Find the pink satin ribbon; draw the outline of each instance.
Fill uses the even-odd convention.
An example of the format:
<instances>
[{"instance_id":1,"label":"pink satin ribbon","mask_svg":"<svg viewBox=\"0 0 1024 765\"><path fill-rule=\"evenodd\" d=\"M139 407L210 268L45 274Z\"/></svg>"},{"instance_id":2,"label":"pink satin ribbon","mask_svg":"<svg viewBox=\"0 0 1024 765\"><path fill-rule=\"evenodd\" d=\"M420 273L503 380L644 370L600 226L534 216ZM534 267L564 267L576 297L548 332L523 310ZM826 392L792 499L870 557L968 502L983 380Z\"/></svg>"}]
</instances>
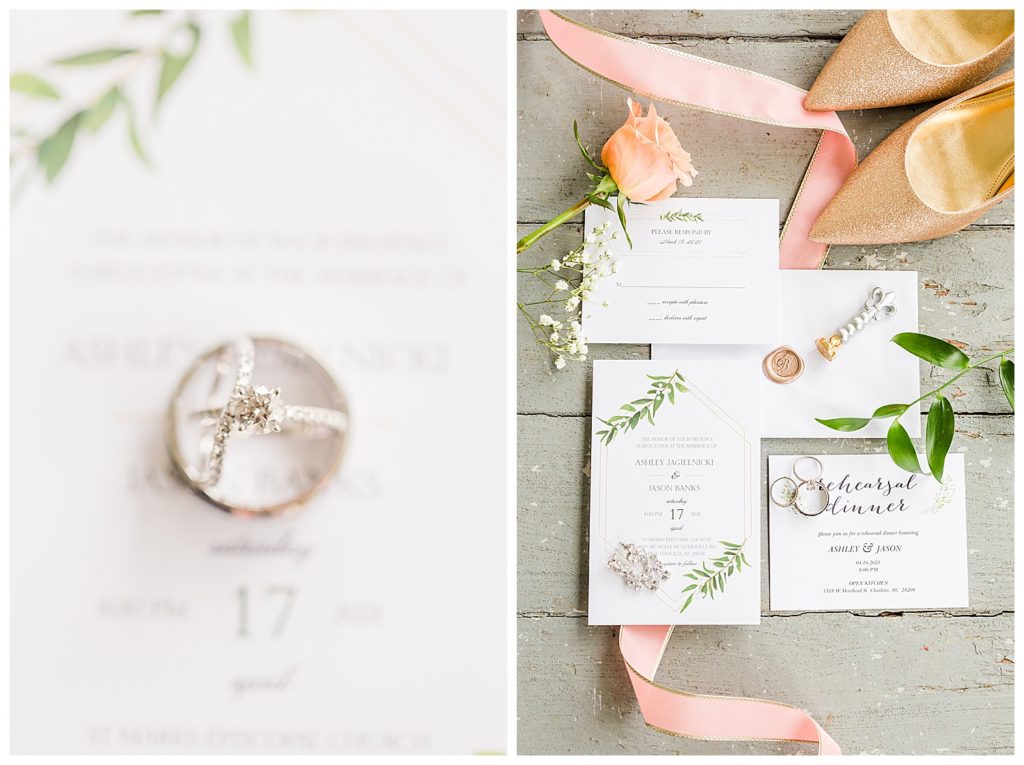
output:
<instances>
[{"instance_id":1,"label":"pink satin ribbon","mask_svg":"<svg viewBox=\"0 0 1024 765\"><path fill-rule=\"evenodd\" d=\"M600 78L651 99L695 108L766 124L823 131L783 228L779 253L781 269L813 269L822 267L828 249L827 245L811 241L808 236L813 223L856 166L856 154L853 144L835 112L811 112L802 107L806 91L784 82L755 72L715 62L661 46L629 39L587 26L550 11L541 10L540 17L549 38L566 57Z\"/></svg>"},{"instance_id":2,"label":"pink satin ribbon","mask_svg":"<svg viewBox=\"0 0 1024 765\"><path fill-rule=\"evenodd\" d=\"M780 243L780 268L820 269L828 248L807 238L814 221L856 166L856 150L835 112L811 112L802 107L806 92L785 82L749 71L591 28L548 10L539 13L549 38L565 56L598 77L645 97L757 122L823 131L783 228ZM706 740L750 740L810 742L819 744L819 755L841 755L839 747L807 713L790 705L749 698L701 695L678 691L653 682L673 627L669 626L625 626L620 627L620 648L645 722L651 727L674 735Z\"/></svg>"},{"instance_id":3,"label":"pink satin ribbon","mask_svg":"<svg viewBox=\"0 0 1024 765\"><path fill-rule=\"evenodd\" d=\"M687 693L656 684L654 678L673 629L669 626L621 626L619 645L642 714L647 725L664 732L679 736L704 740L742 741L747 740L807 742L818 743L820 755L840 755L840 749L824 730L805 712L795 707L781 703L741 697L715 696Z\"/></svg>"}]
</instances>

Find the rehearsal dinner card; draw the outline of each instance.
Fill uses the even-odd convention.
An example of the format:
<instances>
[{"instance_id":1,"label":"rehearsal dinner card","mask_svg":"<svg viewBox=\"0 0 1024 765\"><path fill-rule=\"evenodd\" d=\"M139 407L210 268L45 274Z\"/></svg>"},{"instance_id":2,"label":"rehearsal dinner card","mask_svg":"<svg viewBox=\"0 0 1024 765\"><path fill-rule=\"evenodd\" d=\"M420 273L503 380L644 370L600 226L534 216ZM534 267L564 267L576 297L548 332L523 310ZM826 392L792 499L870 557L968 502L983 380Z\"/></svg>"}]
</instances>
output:
<instances>
[{"instance_id":1,"label":"rehearsal dinner card","mask_svg":"<svg viewBox=\"0 0 1024 765\"><path fill-rule=\"evenodd\" d=\"M597 625L626 624L757 624L760 616L759 449L756 367L741 360L718 362L693 362L685 365L644 361L594 361L590 526L589 623ZM636 590L627 586L626 573L641 579L653 569L628 554L626 544L657 557L665 573ZM613 570L608 564L613 557L622 571Z\"/></svg>"},{"instance_id":2,"label":"rehearsal dinner card","mask_svg":"<svg viewBox=\"0 0 1024 765\"><path fill-rule=\"evenodd\" d=\"M780 508L769 499L770 606L773 611L814 610L955 608L968 606L968 582L964 455L948 454L942 484L929 475L910 474L895 465L887 454L869 455L832 455L816 457L822 462L822 478L831 495L826 510L816 517L805 517L792 508ZM769 485L781 476L792 476L795 455L769 456Z\"/></svg>"},{"instance_id":3,"label":"rehearsal dinner card","mask_svg":"<svg viewBox=\"0 0 1024 765\"><path fill-rule=\"evenodd\" d=\"M779 273L779 335L776 343L756 346L698 345L652 345L651 358L682 364L692 360L747 359L757 364L761 399L761 435L765 438L861 438L886 436L888 421L872 421L864 429L853 432L834 431L814 419L868 415L883 403L911 402L920 396L920 360L889 341L897 333L918 331L918 273L912 271L784 270ZM859 311L875 286L895 295L896 314L881 321L870 321L841 348L832 362L823 358L814 346L815 339L830 334ZM792 348L804 362L804 373L788 384L776 384L760 371L763 358L774 348L783 345ZM908 417L903 421L911 437L920 437L919 417Z\"/></svg>"},{"instance_id":4,"label":"rehearsal dinner card","mask_svg":"<svg viewBox=\"0 0 1024 765\"><path fill-rule=\"evenodd\" d=\"M617 273L601 282L599 300L585 304L583 315L584 332L591 343L639 343L754 344L775 342L777 329L778 229L778 201L773 199L718 199L674 198L640 205L626 205L627 225L633 246L629 247L615 212L594 205L585 209L585 232L608 221L617 234L614 251L619 263Z\"/></svg>"}]
</instances>

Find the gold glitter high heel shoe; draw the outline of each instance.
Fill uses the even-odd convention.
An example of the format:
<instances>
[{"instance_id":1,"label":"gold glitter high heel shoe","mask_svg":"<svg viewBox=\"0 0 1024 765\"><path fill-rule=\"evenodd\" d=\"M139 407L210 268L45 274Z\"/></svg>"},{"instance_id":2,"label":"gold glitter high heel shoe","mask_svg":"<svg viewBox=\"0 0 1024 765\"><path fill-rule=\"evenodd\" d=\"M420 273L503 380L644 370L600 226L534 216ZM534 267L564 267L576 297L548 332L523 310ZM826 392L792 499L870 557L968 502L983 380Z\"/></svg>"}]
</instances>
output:
<instances>
[{"instance_id":1,"label":"gold glitter high heel shoe","mask_svg":"<svg viewBox=\"0 0 1024 765\"><path fill-rule=\"evenodd\" d=\"M1011 70L932 108L898 128L879 145L850 176L812 226L810 239L829 244L886 244L926 240L947 235L969 225L1012 193L1014 185L1014 74Z\"/></svg>"},{"instance_id":2,"label":"gold glitter high heel shoe","mask_svg":"<svg viewBox=\"0 0 1024 765\"><path fill-rule=\"evenodd\" d=\"M1010 10L880 10L867 12L847 34L819 74L804 101L806 109L824 111L879 108L947 98L977 84L992 74L1014 50L1014 12Z\"/></svg>"}]
</instances>

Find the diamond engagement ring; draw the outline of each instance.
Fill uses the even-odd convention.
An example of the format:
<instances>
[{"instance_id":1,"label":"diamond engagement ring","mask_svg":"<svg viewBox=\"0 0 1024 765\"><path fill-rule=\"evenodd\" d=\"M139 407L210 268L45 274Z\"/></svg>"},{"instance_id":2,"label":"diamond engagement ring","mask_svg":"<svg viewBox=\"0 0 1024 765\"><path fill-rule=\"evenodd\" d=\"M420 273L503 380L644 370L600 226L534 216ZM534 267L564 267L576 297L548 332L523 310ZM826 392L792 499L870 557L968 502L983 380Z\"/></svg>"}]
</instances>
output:
<instances>
[{"instance_id":1,"label":"diamond engagement ring","mask_svg":"<svg viewBox=\"0 0 1024 765\"><path fill-rule=\"evenodd\" d=\"M270 514L297 506L325 484L339 464L349 427L347 400L332 378L308 353L283 340L243 337L200 356L179 383L168 412L168 445L177 470L191 488L218 507L242 515ZM319 398L327 405L298 405L286 403L282 389L298 389L302 398ZM271 386L254 382L258 358L261 376L273 375L272 379L291 378L293 385ZM247 439L267 445L256 450L243 444ZM229 463L234 471L229 482L224 474Z\"/></svg>"}]
</instances>

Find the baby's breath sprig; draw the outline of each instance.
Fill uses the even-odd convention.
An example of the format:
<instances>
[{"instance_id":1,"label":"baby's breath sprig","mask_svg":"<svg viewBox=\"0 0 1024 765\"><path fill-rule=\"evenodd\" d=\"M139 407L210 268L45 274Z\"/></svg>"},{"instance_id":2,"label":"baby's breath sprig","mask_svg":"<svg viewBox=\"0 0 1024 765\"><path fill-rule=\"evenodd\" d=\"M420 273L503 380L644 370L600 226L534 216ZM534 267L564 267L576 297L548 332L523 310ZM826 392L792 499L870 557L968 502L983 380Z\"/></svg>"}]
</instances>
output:
<instances>
[{"instance_id":1,"label":"baby's breath sprig","mask_svg":"<svg viewBox=\"0 0 1024 765\"><path fill-rule=\"evenodd\" d=\"M554 357L555 368L563 369L568 360L586 361L588 350L587 340L582 334L582 305L594 301L593 296L600 279L615 273L618 266L610 248L610 242L616 238L616 232L609 233L610 223L606 222L592 229L592 235L561 259L555 259L543 266L517 269L518 273L531 274L551 290L546 299L516 304L534 332L538 343L549 349ZM537 306L561 307L567 315L564 320L543 313L535 318L528 309Z\"/></svg>"},{"instance_id":2,"label":"baby's breath sprig","mask_svg":"<svg viewBox=\"0 0 1024 765\"><path fill-rule=\"evenodd\" d=\"M670 376L646 375L650 381L650 387L645 397L623 404L620 408L620 413L605 420L598 418L608 428L598 431L595 435L600 436L603 445L609 445L618 433L634 429L638 424L646 419L650 424L654 425L654 416L666 399L674 406L676 393L686 393L689 389L682 384L686 381L677 369Z\"/></svg>"}]
</instances>

